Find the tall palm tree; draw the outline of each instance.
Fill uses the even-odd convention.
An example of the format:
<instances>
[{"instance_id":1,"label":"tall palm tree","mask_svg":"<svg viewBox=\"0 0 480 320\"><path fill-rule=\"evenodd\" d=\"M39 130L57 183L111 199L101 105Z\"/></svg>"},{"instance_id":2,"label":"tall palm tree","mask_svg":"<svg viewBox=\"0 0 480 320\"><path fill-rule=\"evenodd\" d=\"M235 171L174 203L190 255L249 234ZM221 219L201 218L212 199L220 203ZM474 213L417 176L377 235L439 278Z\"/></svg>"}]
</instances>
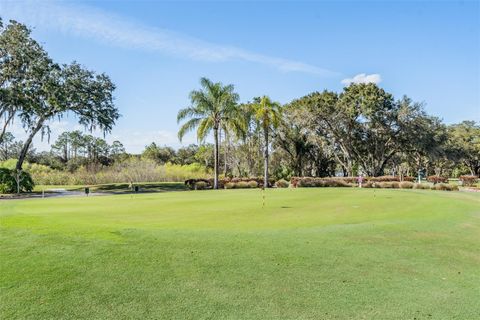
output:
<instances>
[{"instance_id":1,"label":"tall palm tree","mask_svg":"<svg viewBox=\"0 0 480 320\"><path fill-rule=\"evenodd\" d=\"M253 105L254 114L259 126L262 128L264 137L264 186L268 188L268 178L269 156L269 139L270 131L278 127L280 123L281 119L281 105L277 102L273 102L268 96L264 96L257 99Z\"/></svg>"},{"instance_id":2,"label":"tall palm tree","mask_svg":"<svg viewBox=\"0 0 480 320\"><path fill-rule=\"evenodd\" d=\"M208 134L213 130L214 142L214 189L218 189L219 159L219 130L222 128L233 127L241 129L242 125L240 110L237 106L239 95L234 92L234 85L228 85L224 86L222 83L215 83L206 78L200 78L201 90L195 90L190 93L191 106L180 110L177 116L177 123L189 118L181 127L177 135L181 141L185 134L190 131L197 129L197 140L204 141Z\"/></svg>"}]
</instances>

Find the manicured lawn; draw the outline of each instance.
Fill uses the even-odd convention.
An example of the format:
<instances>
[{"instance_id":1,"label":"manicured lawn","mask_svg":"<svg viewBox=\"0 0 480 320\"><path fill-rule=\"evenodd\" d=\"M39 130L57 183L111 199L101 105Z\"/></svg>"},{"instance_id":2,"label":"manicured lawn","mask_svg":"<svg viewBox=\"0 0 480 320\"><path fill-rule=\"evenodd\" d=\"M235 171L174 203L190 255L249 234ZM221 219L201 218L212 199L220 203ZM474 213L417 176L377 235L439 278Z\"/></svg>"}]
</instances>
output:
<instances>
[{"instance_id":1,"label":"manicured lawn","mask_svg":"<svg viewBox=\"0 0 480 320\"><path fill-rule=\"evenodd\" d=\"M349 189L268 189L264 210L260 190L234 190L175 192L152 194L0 201L0 319L355 319L480 319L480 194L421 190Z\"/></svg>"}]
</instances>

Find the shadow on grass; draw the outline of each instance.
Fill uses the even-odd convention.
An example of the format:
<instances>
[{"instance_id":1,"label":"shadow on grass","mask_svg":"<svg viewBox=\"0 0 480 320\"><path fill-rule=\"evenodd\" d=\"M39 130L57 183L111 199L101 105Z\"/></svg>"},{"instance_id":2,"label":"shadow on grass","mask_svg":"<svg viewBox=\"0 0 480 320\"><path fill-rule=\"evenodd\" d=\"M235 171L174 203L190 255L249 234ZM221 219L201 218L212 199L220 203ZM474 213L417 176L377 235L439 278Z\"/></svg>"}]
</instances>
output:
<instances>
[{"instance_id":1,"label":"shadow on grass","mask_svg":"<svg viewBox=\"0 0 480 320\"><path fill-rule=\"evenodd\" d=\"M0 194L0 200L8 200L50 197L75 196L85 196L85 186L77 185L79 186L51 186L42 190L37 190L28 193L14 194ZM162 182L160 183L137 183L133 185L138 187L138 193L156 193L180 191L185 191L189 190L182 182ZM121 183L117 184L110 184L94 185L88 186L91 196L97 195L120 194L131 194L135 192L129 183Z\"/></svg>"},{"instance_id":2,"label":"shadow on grass","mask_svg":"<svg viewBox=\"0 0 480 320\"><path fill-rule=\"evenodd\" d=\"M189 189L182 183L168 182L162 183L138 183L133 185L139 187L139 193L155 193L162 192L185 191ZM101 192L117 194L118 193L134 193L129 183L124 183L122 184L112 184L98 185L90 187L92 192Z\"/></svg>"}]
</instances>

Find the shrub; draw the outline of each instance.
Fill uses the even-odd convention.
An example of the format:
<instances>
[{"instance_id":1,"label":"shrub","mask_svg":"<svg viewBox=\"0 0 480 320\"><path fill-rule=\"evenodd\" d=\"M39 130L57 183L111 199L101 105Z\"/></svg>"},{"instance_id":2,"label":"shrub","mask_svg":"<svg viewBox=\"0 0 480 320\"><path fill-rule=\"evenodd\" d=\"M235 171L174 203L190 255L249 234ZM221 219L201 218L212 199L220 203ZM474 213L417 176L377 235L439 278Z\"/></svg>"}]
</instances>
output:
<instances>
[{"instance_id":1,"label":"shrub","mask_svg":"<svg viewBox=\"0 0 480 320\"><path fill-rule=\"evenodd\" d=\"M430 185L421 183L416 183L413 185L413 189L430 189Z\"/></svg>"},{"instance_id":2,"label":"shrub","mask_svg":"<svg viewBox=\"0 0 480 320\"><path fill-rule=\"evenodd\" d=\"M249 188L249 183L244 181L240 181L240 182L235 183L235 188L241 189L248 188Z\"/></svg>"},{"instance_id":3,"label":"shrub","mask_svg":"<svg viewBox=\"0 0 480 320\"><path fill-rule=\"evenodd\" d=\"M24 167L26 171L30 173L34 181L39 184L99 184L110 183L143 182L182 181L188 178L197 178L195 179L188 179L193 182L197 179L208 182L207 178L211 176L210 172L206 167L196 163L188 165L178 165L169 163L162 165L157 164L154 160L140 159L135 157L131 157L117 162L110 166L94 165L82 166L73 172L56 170L44 165L26 163ZM188 184L194 190L194 183ZM0 166L4 164L11 165L3 162Z\"/></svg>"},{"instance_id":4,"label":"shrub","mask_svg":"<svg viewBox=\"0 0 480 320\"><path fill-rule=\"evenodd\" d=\"M310 178L306 177L307 178L300 178L297 184L298 187L312 187L319 186L315 184L315 180L314 178Z\"/></svg>"},{"instance_id":5,"label":"shrub","mask_svg":"<svg viewBox=\"0 0 480 320\"><path fill-rule=\"evenodd\" d=\"M362 188L373 188L373 185L374 183L370 181L366 181L368 182L362 183Z\"/></svg>"},{"instance_id":6,"label":"shrub","mask_svg":"<svg viewBox=\"0 0 480 320\"><path fill-rule=\"evenodd\" d=\"M257 188L258 186L258 185L257 181L252 180L248 182L249 189L250 188Z\"/></svg>"},{"instance_id":7,"label":"shrub","mask_svg":"<svg viewBox=\"0 0 480 320\"><path fill-rule=\"evenodd\" d=\"M463 186L473 186L477 183L479 178L477 176L471 175L463 175L459 177L459 181L461 182Z\"/></svg>"},{"instance_id":8,"label":"shrub","mask_svg":"<svg viewBox=\"0 0 480 320\"><path fill-rule=\"evenodd\" d=\"M378 185L379 188L394 188L394 186L392 182L379 182L375 184Z\"/></svg>"},{"instance_id":9,"label":"shrub","mask_svg":"<svg viewBox=\"0 0 480 320\"><path fill-rule=\"evenodd\" d=\"M294 188L296 188L297 187L299 182L301 178L297 177L291 177L290 181L290 185Z\"/></svg>"},{"instance_id":10,"label":"shrub","mask_svg":"<svg viewBox=\"0 0 480 320\"><path fill-rule=\"evenodd\" d=\"M404 176L402 181L411 182L415 181L415 178L410 176Z\"/></svg>"},{"instance_id":11,"label":"shrub","mask_svg":"<svg viewBox=\"0 0 480 320\"><path fill-rule=\"evenodd\" d=\"M446 190L446 185L442 183L437 183L439 184L435 184L431 186L431 189L434 190Z\"/></svg>"},{"instance_id":12,"label":"shrub","mask_svg":"<svg viewBox=\"0 0 480 320\"><path fill-rule=\"evenodd\" d=\"M353 187L358 186L358 177L329 177L325 178L303 177L292 177L290 180L290 184L293 188L298 187ZM381 176L379 177L363 177L362 182L362 187L369 188L375 187L382 188L382 185L378 185L380 183L386 182L391 183L395 184L388 184L387 188L399 188L400 176ZM403 178L403 181L412 181L415 179L412 177L407 177L409 176Z\"/></svg>"},{"instance_id":13,"label":"shrub","mask_svg":"<svg viewBox=\"0 0 480 320\"><path fill-rule=\"evenodd\" d=\"M225 189L234 189L235 187L235 183L229 182L227 183L225 183L224 186Z\"/></svg>"},{"instance_id":14,"label":"shrub","mask_svg":"<svg viewBox=\"0 0 480 320\"><path fill-rule=\"evenodd\" d=\"M432 190L450 191L454 191L458 190L458 186L454 185L445 184L443 183L438 183L440 184L436 184L431 187Z\"/></svg>"},{"instance_id":15,"label":"shrub","mask_svg":"<svg viewBox=\"0 0 480 320\"><path fill-rule=\"evenodd\" d=\"M440 176L433 175L435 176L429 176L427 177L427 181L435 184L440 183L446 183L448 182L448 178Z\"/></svg>"},{"instance_id":16,"label":"shrub","mask_svg":"<svg viewBox=\"0 0 480 320\"><path fill-rule=\"evenodd\" d=\"M254 177L250 178L228 178L222 179L219 181L219 185L223 185L230 182L233 183L237 183L242 182L251 183L252 181L257 183L256 187L263 187L264 181L264 179L259 177ZM269 186L275 185L274 184L275 180L269 179ZM251 185L253 186L253 182Z\"/></svg>"},{"instance_id":17,"label":"shrub","mask_svg":"<svg viewBox=\"0 0 480 320\"><path fill-rule=\"evenodd\" d=\"M334 178L330 179L331 178L324 178L326 179L322 179L324 183L323 182L323 186L330 187L350 187L350 185L345 181L341 179Z\"/></svg>"},{"instance_id":18,"label":"shrub","mask_svg":"<svg viewBox=\"0 0 480 320\"><path fill-rule=\"evenodd\" d=\"M189 179L189 180L185 180L184 184L191 189L197 189L196 186L199 183L204 183L209 187L213 185L213 181L211 184L209 179Z\"/></svg>"},{"instance_id":19,"label":"shrub","mask_svg":"<svg viewBox=\"0 0 480 320\"><path fill-rule=\"evenodd\" d=\"M350 187L351 185L344 180L343 179L335 178L316 178L310 177L298 178L299 177L292 179L291 182L292 187Z\"/></svg>"},{"instance_id":20,"label":"shrub","mask_svg":"<svg viewBox=\"0 0 480 320\"><path fill-rule=\"evenodd\" d=\"M404 181L399 183L399 187L403 189L412 189L414 187L414 183L408 181Z\"/></svg>"},{"instance_id":21,"label":"shrub","mask_svg":"<svg viewBox=\"0 0 480 320\"><path fill-rule=\"evenodd\" d=\"M283 179L281 179L279 180L275 183L275 186L278 188L288 188L289 186L289 182Z\"/></svg>"},{"instance_id":22,"label":"shrub","mask_svg":"<svg viewBox=\"0 0 480 320\"><path fill-rule=\"evenodd\" d=\"M208 185L206 182L202 181L199 181L195 183L195 190L202 190L207 189Z\"/></svg>"},{"instance_id":23,"label":"shrub","mask_svg":"<svg viewBox=\"0 0 480 320\"><path fill-rule=\"evenodd\" d=\"M447 191L458 191L459 189L457 185L448 185L449 190Z\"/></svg>"},{"instance_id":24,"label":"shrub","mask_svg":"<svg viewBox=\"0 0 480 320\"><path fill-rule=\"evenodd\" d=\"M379 182L385 182L400 181L400 178L397 176L379 176L377 177L373 177L369 178L370 181Z\"/></svg>"},{"instance_id":25,"label":"shrub","mask_svg":"<svg viewBox=\"0 0 480 320\"><path fill-rule=\"evenodd\" d=\"M10 193L10 188L8 184L4 183L0 183L0 194L3 194Z\"/></svg>"},{"instance_id":26,"label":"shrub","mask_svg":"<svg viewBox=\"0 0 480 320\"><path fill-rule=\"evenodd\" d=\"M338 180L340 180L348 184L357 184L358 182L358 177L336 177L333 179ZM363 181L366 181L367 178L365 177L363 177Z\"/></svg>"},{"instance_id":27,"label":"shrub","mask_svg":"<svg viewBox=\"0 0 480 320\"><path fill-rule=\"evenodd\" d=\"M13 193L17 192L17 184L15 171L10 169L4 168L0 168L0 182L1 188L0 193ZM34 187L34 183L29 173L22 171L19 176L20 184L20 192L31 192Z\"/></svg>"}]
</instances>

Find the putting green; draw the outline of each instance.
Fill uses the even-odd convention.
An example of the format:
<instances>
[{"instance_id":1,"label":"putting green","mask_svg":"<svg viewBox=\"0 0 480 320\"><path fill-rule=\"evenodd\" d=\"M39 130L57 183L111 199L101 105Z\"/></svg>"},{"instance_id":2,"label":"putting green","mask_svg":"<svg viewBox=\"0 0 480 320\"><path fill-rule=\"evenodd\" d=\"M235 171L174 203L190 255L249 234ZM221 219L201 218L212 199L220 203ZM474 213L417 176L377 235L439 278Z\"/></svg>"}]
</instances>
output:
<instances>
[{"instance_id":1,"label":"putting green","mask_svg":"<svg viewBox=\"0 0 480 320\"><path fill-rule=\"evenodd\" d=\"M479 319L480 313L480 194L423 190L402 190L331 188L312 189L279 189L266 191L266 206L262 209L262 192L258 190L235 190L172 192L150 194L0 201L0 318L71 319L411 319Z\"/></svg>"}]
</instances>

